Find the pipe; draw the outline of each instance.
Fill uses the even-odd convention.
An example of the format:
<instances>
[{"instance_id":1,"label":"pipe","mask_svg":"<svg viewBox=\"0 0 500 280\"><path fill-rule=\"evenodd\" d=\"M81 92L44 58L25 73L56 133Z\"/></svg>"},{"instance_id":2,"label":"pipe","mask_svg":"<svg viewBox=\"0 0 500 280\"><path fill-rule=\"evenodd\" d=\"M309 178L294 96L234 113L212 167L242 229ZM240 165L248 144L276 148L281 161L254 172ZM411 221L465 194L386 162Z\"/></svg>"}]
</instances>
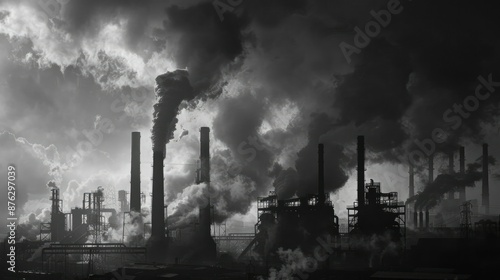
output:
<instances>
[{"instance_id":1,"label":"pipe","mask_svg":"<svg viewBox=\"0 0 500 280\"><path fill-rule=\"evenodd\" d=\"M131 167L131 182L130 180L131 185L130 194L130 210L140 213L141 211L141 207L140 192L141 194L140 185L140 132L132 132Z\"/></svg>"},{"instance_id":2,"label":"pipe","mask_svg":"<svg viewBox=\"0 0 500 280\"><path fill-rule=\"evenodd\" d=\"M485 208L485 214L489 215L489 182L488 161L488 144L484 143L483 146L483 151L482 162L483 166L482 177L482 204Z\"/></svg>"},{"instance_id":3,"label":"pipe","mask_svg":"<svg viewBox=\"0 0 500 280\"><path fill-rule=\"evenodd\" d=\"M465 148L462 146L460 146L459 156L460 166L460 174L463 176L465 173ZM459 189L459 198L461 203L465 202L466 200L465 186L460 186Z\"/></svg>"},{"instance_id":4,"label":"pipe","mask_svg":"<svg viewBox=\"0 0 500 280\"><path fill-rule=\"evenodd\" d=\"M358 163L357 172L357 176L358 184L357 189L358 207L363 207L365 203L365 197L364 199L365 193L364 189L365 179L364 173L365 171L365 155L364 136L358 136L357 139L357 159Z\"/></svg>"},{"instance_id":5,"label":"pipe","mask_svg":"<svg viewBox=\"0 0 500 280\"><path fill-rule=\"evenodd\" d=\"M318 144L318 199L319 205L324 205L325 201L324 179L324 148L323 144Z\"/></svg>"},{"instance_id":6,"label":"pipe","mask_svg":"<svg viewBox=\"0 0 500 280\"><path fill-rule=\"evenodd\" d=\"M154 150L153 153L153 175L152 198L152 220L152 229L151 238L157 240L162 240L165 235L164 210L164 178L163 169L164 151L160 150Z\"/></svg>"}]
</instances>

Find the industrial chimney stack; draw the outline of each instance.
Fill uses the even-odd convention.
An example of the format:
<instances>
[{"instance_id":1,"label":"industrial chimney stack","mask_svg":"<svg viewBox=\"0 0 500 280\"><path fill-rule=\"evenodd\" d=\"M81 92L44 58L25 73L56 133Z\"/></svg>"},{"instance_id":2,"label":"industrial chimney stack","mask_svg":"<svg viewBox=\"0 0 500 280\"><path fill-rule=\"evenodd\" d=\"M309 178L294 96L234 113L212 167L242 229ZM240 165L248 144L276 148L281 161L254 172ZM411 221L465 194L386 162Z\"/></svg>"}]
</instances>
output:
<instances>
[{"instance_id":1,"label":"industrial chimney stack","mask_svg":"<svg viewBox=\"0 0 500 280\"><path fill-rule=\"evenodd\" d=\"M162 242L165 237L165 230L164 207L164 176L163 171L164 165L163 165L165 150L153 150L153 175L152 198L152 220L152 230L151 239L154 241Z\"/></svg>"},{"instance_id":2,"label":"industrial chimney stack","mask_svg":"<svg viewBox=\"0 0 500 280\"><path fill-rule=\"evenodd\" d=\"M209 150L210 144L209 136L210 130L207 126L200 128L200 167L198 174L197 183L205 183L207 187L206 198L206 205L199 205L199 227L200 225L198 241L200 242L196 244L197 253L195 261L200 261L206 263L213 262L216 258L217 251L216 250L216 245L211 235L211 213L210 190L210 154Z\"/></svg>"},{"instance_id":3,"label":"industrial chimney stack","mask_svg":"<svg viewBox=\"0 0 500 280\"><path fill-rule=\"evenodd\" d=\"M410 163L409 170L409 197L413 197L415 195L414 190L415 192L414 179L414 169L413 164Z\"/></svg>"},{"instance_id":4,"label":"industrial chimney stack","mask_svg":"<svg viewBox=\"0 0 500 280\"><path fill-rule=\"evenodd\" d=\"M130 184L131 182L130 189L130 210L140 213L141 209L141 202L140 197L141 193L140 182L140 132L132 132L131 161L131 179Z\"/></svg>"},{"instance_id":5,"label":"industrial chimney stack","mask_svg":"<svg viewBox=\"0 0 500 280\"><path fill-rule=\"evenodd\" d=\"M198 183L205 183L209 189L210 187L210 162L209 141L209 137L210 129L207 127L200 127L200 168L198 176ZM210 236L211 215L211 209L209 193L210 191L208 188L206 200L207 205L201 205L199 209L200 229L202 234Z\"/></svg>"},{"instance_id":6,"label":"industrial chimney stack","mask_svg":"<svg viewBox=\"0 0 500 280\"><path fill-rule=\"evenodd\" d=\"M489 215L489 182L488 161L488 144L484 143L483 146L483 152L482 161L483 165L482 178L482 204L485 208L485 214Z\"/></svg>"},{"instance_id":7,"label":"industrial chimney stack","mask_svg":"<svg viewBox=\"0 0 500 280\"><path fill-rule=\"evenodd\" d=\"M324 177L324 148L323 144L319 144L318 147L318 199L319 205L324 205L325 201Z\"/></svg>"},{"instance_id":8,"label":"industrial chimney stack","mask_svg":"<svg viewBox=\"0 0 500 280\"><path fill-rule=\"evenodd\" d=\"M465 173L465 148L462 146L460 146L459 159L460 170L460 174L463 176ZM465 202L466 200L465 186L460 186L459 191L459 198L461 203Z\"/></svg>"},{"instance_id":9,"label":"industrial chimney stack","mask_svg":"<svg viewBox=\"0 0 500 280\"><path fill-rule=\"evenodd\" d=\"M365 203L364 187L365 183L365 155L364 136L358 136L357 141L357 162L358 160L357 175L358 184L357 188L358 204L359 207L363 207Z\"/></svg>"},{"instance_id":10,"label":"industrial chimney stack","mask_svg":"<svg viewBox=\"0 0 500 280\"><path fill-rule=\"evenodd\" d=\"M455 173L454 168L454 151L452 150L449 155L449 174L452 175ZM455 192L453 190L448 192L448 199L454 199L455 195Z\"/></svg>"}]
</instances>

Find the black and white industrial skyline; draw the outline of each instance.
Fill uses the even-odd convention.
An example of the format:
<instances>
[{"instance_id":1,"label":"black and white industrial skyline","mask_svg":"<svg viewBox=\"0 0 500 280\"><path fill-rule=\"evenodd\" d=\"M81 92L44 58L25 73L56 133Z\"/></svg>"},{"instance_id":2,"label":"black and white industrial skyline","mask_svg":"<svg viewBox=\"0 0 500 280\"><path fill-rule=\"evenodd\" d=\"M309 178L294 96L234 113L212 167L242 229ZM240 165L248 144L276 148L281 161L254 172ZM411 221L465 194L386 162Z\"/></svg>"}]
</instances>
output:
<instances>
[{"instance_id":1,"label":"black and white industrial skyline","mask_svg":"<svg viewBox=\"0 0 500 280\"><path fill-rule=\"evenodd\" d=\"M132 208L143 208L144 223L149 223L152 204L154 154L164 157L164 202L169 225L181 227L194 223L202 213L199 206L209 191L214 223L243 224L242 232L253 230L258 218L258 200L274 191L280 200L306 196L318 192L318 144L324 144L324 188L341 222L348 222L349 208L359 197L357 166L357 137L363 134L366 147L364 183L380 182L384 192L397 192L399 200L415 202L415 213L433 208L456 207L441 202L452 196L472 201L477 214L500 215L500 169L497 161L500 157L500 45L498 8L490 1L443 1L379 0L375 1L323 0L148 0L144 1L122 0L0 0L0 169L13 165L17 168L17 214L27 239L39 239L39 225L50 221L52 202L48 199L54 186L59 189L63 212L68 213L75 207L81 207L84 193L94 192L101 186L110 203L106 207L118 209L118 190L130 191L131 181L141 185L142 199L136 189L130 199ZM199 180L201 127L210 128L209 179ZM131 171L131 144L133 136L138 149L132 154L140 171ZM110 240L123 241L123 228L108 231ZM429 157L433 159L433 175L429 175ZM8 227L0 229L0 238L8 235ZM0 195L0 205L7 205L7 197ZM0 210L0 219L7 220L7 213ZM8 180L6 171L0 174L2 181ZM409 187L411 175L415 177L414 186Z\"/></svg>"}]
</instances>

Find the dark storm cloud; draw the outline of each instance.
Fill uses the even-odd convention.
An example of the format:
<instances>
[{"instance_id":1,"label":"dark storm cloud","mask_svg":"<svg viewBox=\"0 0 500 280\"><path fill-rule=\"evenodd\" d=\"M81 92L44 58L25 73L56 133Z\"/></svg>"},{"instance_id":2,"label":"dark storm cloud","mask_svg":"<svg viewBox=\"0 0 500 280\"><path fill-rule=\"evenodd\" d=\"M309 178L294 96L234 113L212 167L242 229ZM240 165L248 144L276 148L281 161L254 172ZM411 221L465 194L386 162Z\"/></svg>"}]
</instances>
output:
<instances>
[{"instance_id":1,"label":"dark storm cloud","mask_svg":"<svg viewBox=\"0 0 500 280\"><path fill-rule=\"evenodd\" d=\"M225 66L232 62L243 51L241 30L245 25L244 21L233 16L228 16L224 22L221 22L217 15L211 2L205 2L185 9L177 6L173 6L166 9L167 18L164 22L165 41L172 39L176 41L174 55L178 67L183 68L188 67L192 83L196 91L204 90L219 79Z\"/></svg>"}]
</instances>

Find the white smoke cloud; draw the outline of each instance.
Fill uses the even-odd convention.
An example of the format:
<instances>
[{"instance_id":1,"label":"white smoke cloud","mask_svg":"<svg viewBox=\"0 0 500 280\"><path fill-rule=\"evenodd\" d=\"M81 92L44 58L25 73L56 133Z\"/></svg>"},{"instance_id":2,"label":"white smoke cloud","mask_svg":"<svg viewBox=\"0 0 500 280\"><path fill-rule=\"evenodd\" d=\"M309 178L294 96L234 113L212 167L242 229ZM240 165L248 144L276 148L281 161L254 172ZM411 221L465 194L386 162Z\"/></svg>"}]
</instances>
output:
<instances>
[{"instance_id":1,"label":"white smoke cloud","mask_svg":"<svg viewBox=\"0 0 500 280\"><path fill-rule=\"evenodd\" d=\"M111 19L107 21L100 22L99 32L82 36L66 31L64 20L56 24L46 20L46 16L43 11L25 2L15 3L9 2L0 4L0 10L5 14L1 20L0 33L9 37L11 41L19 44L21 39L28 39L32 49L16 59L21 63L35 65L40 68L46 68L56 65L60 68L62 73L68 66L78 66L85 75L91 75L103 89L115 89L127 86L134 88L142 86L151 86L152 82L159 73L175 69L168 50L162 49L152 53L149 58L144 58L139 54L129 48L123 43L126 39L126 33L127 19L123 18Z\"/></svg>"}]
</instances>

